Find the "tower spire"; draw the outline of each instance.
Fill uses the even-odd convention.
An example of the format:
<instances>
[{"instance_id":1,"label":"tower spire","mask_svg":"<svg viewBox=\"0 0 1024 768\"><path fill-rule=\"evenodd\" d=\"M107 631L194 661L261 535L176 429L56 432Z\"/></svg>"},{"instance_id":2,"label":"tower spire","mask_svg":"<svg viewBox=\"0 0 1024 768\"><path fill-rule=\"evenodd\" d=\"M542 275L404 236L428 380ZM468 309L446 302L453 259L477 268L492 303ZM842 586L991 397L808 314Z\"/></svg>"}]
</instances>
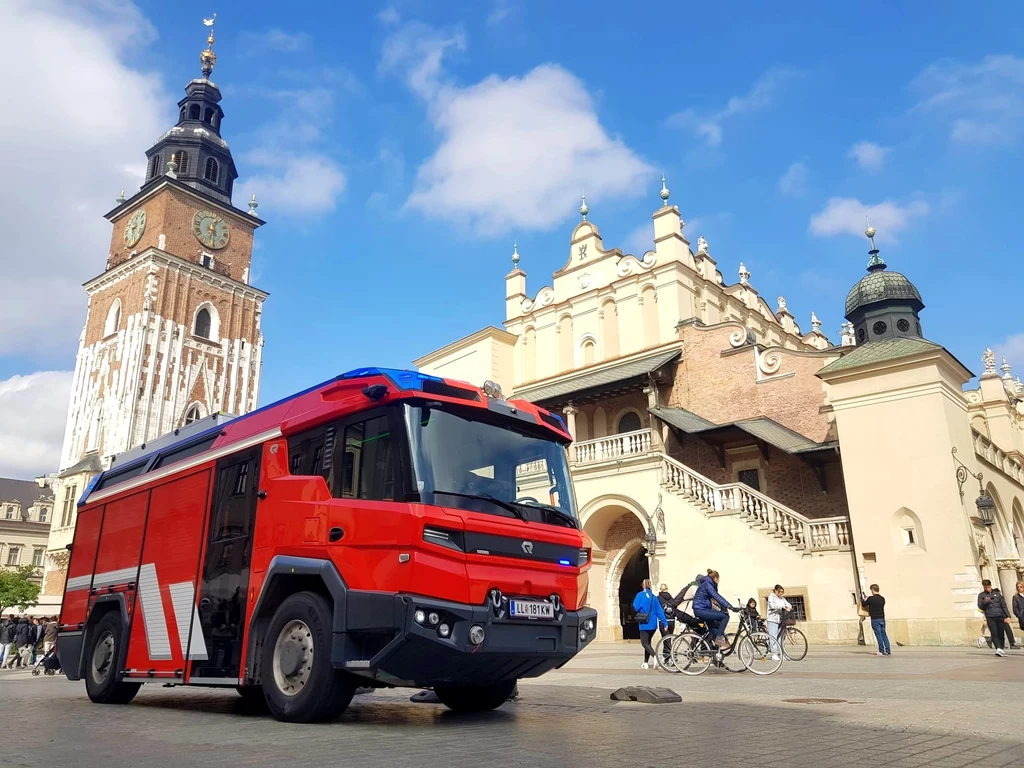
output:
<instances>
[{"instance_id":1,"label":"tower spire","mask_svg":"<svg viewBox=\"0 0 1024 768\"><path fill-rule=\"evenodd\" d=\"M214 31L214 27L217 13L214 13L212 18L208 19L203 18L203 24L210 28L209 34L207 40L207 48L201 52L200 57L203 77L208 80L216 63L216 54L212 51L215 40Z\"/></svg>"},{"instance_id":2,"label":"tower spire","mask_svg":"<svg viewBox=\"0 0 1024 768\"><path fill-rule=\"evenodd\" d=\"M869 253L870 257L867 268L869 272L883 270L887 267L884 261L879 255L879 251L875 245L874 238L876 231L870 224L869 220L866 216L867 227L865 231L865 236L869 239L870 245Z\"/></svg>"},{"instance_id":3,"label":"tower spire","mask_svg":"<svg viewBox=\"0 0 1024 768\"><path fill-rule=\"evenodd\" d=\"M662 188L659 195L663 202L663 205L666 206L669 204L670 192L666 185L666 178L664 173L661 180L662 184Z\"/></svg>"}]
</instances>

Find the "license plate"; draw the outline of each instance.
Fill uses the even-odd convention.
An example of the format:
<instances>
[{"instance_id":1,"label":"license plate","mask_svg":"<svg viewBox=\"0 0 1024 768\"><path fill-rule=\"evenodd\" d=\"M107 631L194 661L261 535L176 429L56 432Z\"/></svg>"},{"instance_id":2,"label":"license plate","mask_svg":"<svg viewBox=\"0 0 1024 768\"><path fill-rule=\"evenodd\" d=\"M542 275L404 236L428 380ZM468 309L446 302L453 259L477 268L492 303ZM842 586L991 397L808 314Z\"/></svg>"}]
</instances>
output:
<instances>
[{"instance_id":1,"label":"license plate","mask_svg":"<svg viewBox=\"0 0 1024 768\"><path fill-rule=\"evenodd\" d=\"M536 601L510 600L510 616L517 618L544 619L554 619L554 609L551 603Z\"/></svg>"}]
</instances>

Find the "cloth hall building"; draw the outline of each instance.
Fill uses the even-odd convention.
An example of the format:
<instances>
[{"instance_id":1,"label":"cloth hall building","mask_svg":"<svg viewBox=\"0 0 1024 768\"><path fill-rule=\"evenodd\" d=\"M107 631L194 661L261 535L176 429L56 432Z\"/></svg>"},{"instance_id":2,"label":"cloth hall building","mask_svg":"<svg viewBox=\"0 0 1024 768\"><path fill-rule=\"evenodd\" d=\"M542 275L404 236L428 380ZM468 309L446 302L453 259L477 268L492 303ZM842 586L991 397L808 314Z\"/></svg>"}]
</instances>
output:
<instances>
[{"instance_id":1,"label":"cloth hall building","mask_svg":"<svg viewBox=\"0 0 1024 768\"><path fill-rule=\"evenodd\" d=\"M684 224L663 183L663 206L653 214L653 248L640 256L606 247L584 201L563 265L546 285L529 293L517 250L506 281L504 327L488 327L414 361L421 371L481 383L490 378L509 393L563 413L575 439L569 454L583 527L595 544L588 602L599 611L600 635L607 639L637 636L630 605L643 577L677 590L711 567L721 572L725 597L764 599L776 582L785 586L812 642L855 643L863 630L858 597L875 581L884 587L890 637L905 644L959 644L977 639L981 620L974 604L982 578L990 578L1010 595L1020 574L1024 527L1024 386L986 350L979 388L964 390L974 375L941 345L925 338L920 315L924 302L909 278L887 269L872 240L867 274L849 291L840 345L832 345L812 314L809 333L801 329L781 296L774 308L759 294L741 263L737 282L728 283L701 236L695 253L684 233Z\"/></svg>"}]
</instances>

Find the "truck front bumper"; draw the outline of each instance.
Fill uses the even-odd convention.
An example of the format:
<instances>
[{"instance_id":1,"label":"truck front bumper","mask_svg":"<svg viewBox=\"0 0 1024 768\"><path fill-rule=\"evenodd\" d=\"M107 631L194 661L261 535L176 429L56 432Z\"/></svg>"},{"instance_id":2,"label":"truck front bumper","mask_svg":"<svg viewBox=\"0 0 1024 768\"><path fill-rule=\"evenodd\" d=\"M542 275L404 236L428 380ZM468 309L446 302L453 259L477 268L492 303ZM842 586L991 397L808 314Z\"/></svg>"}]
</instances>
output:
<instances>
[{"instance_id":1,"label":"truck front bumper","mask_svg":"<svg viewBox=\"0 0 1024 768\"><path fill-rule=\"evenodd\" d=\"M573 612L556 605L553 619L525 619L508 616L508 601L475 606L409 595L348 592L345 631L335 631L332 658L335 667L391 685L430 687L437 685L478 685L538 676L564 665L596 637L597 612L589 607Z\"/></svg>"}]
</instances>

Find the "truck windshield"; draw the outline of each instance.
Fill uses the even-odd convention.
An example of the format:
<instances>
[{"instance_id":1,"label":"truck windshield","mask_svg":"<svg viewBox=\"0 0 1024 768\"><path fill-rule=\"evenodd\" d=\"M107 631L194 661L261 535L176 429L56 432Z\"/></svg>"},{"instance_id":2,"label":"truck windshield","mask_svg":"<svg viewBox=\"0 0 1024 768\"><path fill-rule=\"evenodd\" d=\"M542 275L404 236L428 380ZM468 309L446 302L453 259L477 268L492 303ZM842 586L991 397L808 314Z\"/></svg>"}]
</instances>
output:
<instances>
[{"instance_id":1,"label":"truck windshield","mask_svg":"<svg viewBox=\"0 0 1024 768\"><path fill-rule=\"evenodd\" d=\"M558 442L517 430L514 423L500 425L490 422L473 420L469 412L459 409L406 405L406 416L416 489L425 503L458 508L556 525L578 528L575 502L570 482L565 450Z\"/></svg>"}]
</instances>

